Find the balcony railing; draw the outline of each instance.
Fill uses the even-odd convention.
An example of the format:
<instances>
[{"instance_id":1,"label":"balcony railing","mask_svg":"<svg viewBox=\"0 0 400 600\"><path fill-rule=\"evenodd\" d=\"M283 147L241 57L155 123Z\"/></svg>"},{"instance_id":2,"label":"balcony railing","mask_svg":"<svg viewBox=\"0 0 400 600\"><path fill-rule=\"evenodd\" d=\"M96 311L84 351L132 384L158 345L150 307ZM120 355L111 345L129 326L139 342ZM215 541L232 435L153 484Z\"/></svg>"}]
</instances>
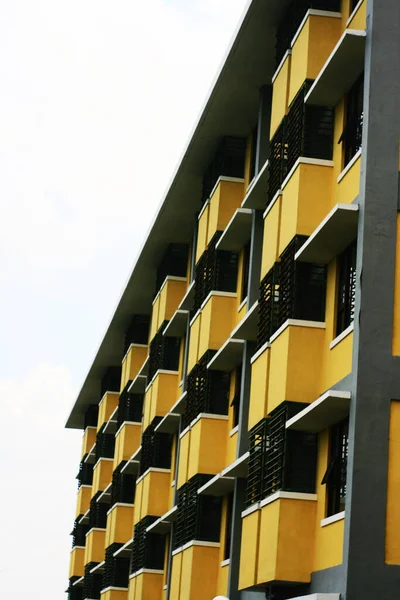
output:
<instances>
[{"instance_id":1,"label":"balcony railing","mask_svg":"<svg viewBox=\"0 0 400 600\"><path fill-rule=\"evenodd\" d=\"M107 434L103 433L104 427L105 429L105 424L103 424L96 436L96 448L95 446L96 459L95 457L96 462L101 458L113 458L114 454L115 446L115 436L112 434Z\"/></svg>"},{"instance_id":2,"label":"balcony railing","mask_svg":"<svg viewBox=\"0 0 400 600\"><path fill-rule=\"evenodd\" d=\"M184 277L186 276L187 270L189 250L188 245L184 244L170 244L167 249L157 270L156 289L156 293L159 291L167 276Z\"/></svg>"},{"instance_id":3,"label":"balcony railing","mask_svg":"<svg viewBox=\"0 0 400 600\"><path fill-rule=\"evenodd\" d=\"M142 438L142 446L140 462L140 475L142 475L150 468L158 468L169 469L171 465L172 436L166 433L159 433L155 432L155 428L162 419L162 417L156 417L143 433Z\"/></svg>"},{"instance_id":4,"label":"balcony railing","mask_svg":"<svg viewBox=\"0 0 400 600\"><path fill-rule=\"evenodd\" d=\"M124 389L121 393L119 399L117 419L117 432L124 422L141 422L143 410L143 402L144 396L141 394L134 394L127 391L133 381L128 381Z\"/></svg>"},{"instance_id":5,"label":"balcony railing","mask_svg":"<svg viewBox=\"0 0 400 600\"><path fill-rule=\"evenodd\" d=\"M85 565L85 570L83 590L83 598L93 600L99 600L103 586L103 577L101 574L91 573L90 571L100 563L92 562Z\"/></svg>"},{"instance_id":6,"label":"balcony railing","mask_svg":"<svg viewBox=\"0 0 400 600\"><path fill-rule=\"evenodd\" d=\"M286 421L295 415L307 405L302 403L286 402L271 412L269 417L259 422L249 433L249 469L247 482L246 505L250 506L268 496L280 490L303 493L315 493L315 486L317 447L317 439L315 435L286 429Z\"/></svg>"},{"instance_id":7,"label":"balcony railing","mask_svg":"<svg viewBox=\"0 0 400 600\"><path fill-rule=\"evenodd\" d=\"M220 176L243 178L244 174L246 143L246 138L225 137L221 141L219 145L212 161L204 175L202 187L202 196L201 201L202 205L207 201Z\"/></svg>"},{"instance_id":8,"label":"balcony railing","mask_svg":"<svg viewBox=\"0 0 400 600\"><path fill-rule=\"evenodd\" d=\"M97 426L98 414L98 405L90 405L86 411L85 413L84 424L84 429L85 429L90 426L91 427L95 427Z\"/></svg>"},{"instance_id":9,"label":"balcony railing","mask_svg":"<svg viewBox=\"0 0 400 600\"><path fill-rule=\"evenodd\" d=\"M221 498L212 496L208 496L198 495L197 491L212 477L208 475L195 475L185 484L178 490L177 509L177 519L175 529L174 547L177 548L193 540L213 542L218 542L220 538L221 506Z\"/></svg>"},{"instance_id":10,"label":"balcony railing","mask_svg":"<svg viewBox=\"0 0 400 600\"><path fill-rule=\"evenodd\" d=\"M124 356L132 343L141 344L147 344L148 340L150 323L150 317L147 315L140 315L136 314L133 318L127 330L125 335L124 346Z\"/></svg>"},{"instance_id":11,"label":"balcony railing","mask_svg":"<svg viewBox=\"0 0 400 600\"><path fill-rule=\"evenodd\" d=\"M162 369L172 371L178 371L179 366L180 338L167 337L162 334L169 321L164 321L158 332L154 337L150 345L149 356L149 362L148 381L150 382L158 370Z\"/></svg>"},{"instance_id":12,"label":"balcony railing","mask_svg":"<svg viewBox=\"0 0 400 600\"><path fill-rule=\"evenodd\" d=\"M128 474L121 473L122 468L126 465L127 461L122 461L114 471L112 480L111 497L111 507L118 503L134 504L136 482L136 476Z\"/></svg>"},{"instance_id":13,"label":"balcony railing","mask_svg":"<svg viewBox=\"0 0 400 600\"><path fill-rule=\"evenodd\" d=\"M97 502L97 498L102 494L101 490L90 500L89 519L89 529L96 528L101 528L105 529L107 521L107 512L109 508L108 504Z\"/></svg>"},{"instance_id":14,"label":"balcony railing","mask_svg":"<svg viewBox=\"0 0 400 600\"><path fill-rule=\"evenodd\" d=\"M147 528L158 519L156 517L148 516L135 525L130 569L131 574L143 569L163 570L164 566L165 544L165 536L159 534L147 532Z\"/></svg>"},{"instance_id":15,"label":"balcony railing","mask_svg":"<svg viewBox=\"0 0 400 600\"><path fill-rule=\"evenodd\" d=\"M106 548L105 559L105 567L102 584L104 589L109 587L128 588L129 580L129 558L114 557L114 553L121 548L123 544L115 543Z\"/></svg>"},{"instance_id":16,"label":"balcony railing","mask_svg":"<svg viewBox=\"0 0 400 600\"><path fill-rule=\"evenodd\" d=\"M94 465L89 463L84 462L88 455L86 453L83 457L81 462L79 466L79 471L77 476L78 484L78 490L83 485L92 485L93 479L93 469Z\"/></svg>"},{"instance_id":17,"label":"balcony railing","mask_svg":"<svg viewBox=\"0 0 400 600\"><path fill-rule=\"evenodd\" d=\"M86 544L86 534L89 530L89 526L79 523L79 521L83 515L79 515L75 521L72 533L72 548L77 547L84 547Z\"/></svg>"},{"instance_id":18,"label":"balcony railing","mask_svg":"<svg viewBox=\"0 0 400 600\"><path fill-rule=\"evenodd\" d=\"M83 591L82 587L79 587L73 586L74 582L81 578L77 577L79 576L76 576L69 579L68 594L68 600L83 600L84 596L83 595Z\"/></svg>"}]
</instances>

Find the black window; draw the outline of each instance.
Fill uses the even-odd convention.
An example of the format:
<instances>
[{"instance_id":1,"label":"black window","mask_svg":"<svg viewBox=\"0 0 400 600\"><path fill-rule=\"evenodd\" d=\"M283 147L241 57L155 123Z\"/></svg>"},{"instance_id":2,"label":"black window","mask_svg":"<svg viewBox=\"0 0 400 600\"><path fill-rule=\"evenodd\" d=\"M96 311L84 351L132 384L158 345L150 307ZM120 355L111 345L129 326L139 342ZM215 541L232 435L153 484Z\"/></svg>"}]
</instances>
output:
<instances>
[{"instance_id":1,"label":"black window","mask_svg":"<svg viewBox=\"0 0 400 600\"><path fill-rule=\"evenodd\" d=\"M237 426L239 422L240 403L241 393L242 371L242 365L239 365L234 372L235 376L235 381L234 396L232 400L231 405L233 408L233 427Z\"/></svg>"},{"instance_id":2,"label":"black window","mask_svg":"<svg viewBox=\"0 0 400 600\"><path fill-rule=\"evenodd\" d=\"M344 161L344 167L349 163L361 147L362 143L363 115L364 73L356 82L347 94L345 108L345 124L343 132L338 143L343 143Z\"/></svg>"},{"instance_id":3,"label":"black window","mask_svg":"<svg viewBox=\"0 0 400 600\"><path fill-rule=\"evenodd\" d=\"M330 435L329 461L327 470L321 484L326 484L327 488L327 516L331 516L345 510L346 488L348 449L348 429L349 423L347 419L331 428Z\"/></svg>"},{"instance_id":4,"label":"black window","mask_svg":"<svg viewBox=\"0 0 400 600\"><path fill-rule=\"evenodd\" d=\"M128 588L129 580L129 564L130 562L129 558L123 557L115 557L114 554L124 545L120 543L114 543L107 548L105 552L105 566L103 578L103 589L110 587Z\"/></svg>"},{"instance_id":5,"label":"black window","mask_svg":"<svg viewBox=\"0 0 400 600\"><path fill-rule=\"evenodd\" d=\"M338 284L337 307L337 316L336 335L340 335L354 320L356 281L356 242L353 242L341 255L338 260Z\"/></svg>"},{"instance_id":6,"label":"black window","mask_svg":"<svg viewBox=\"0 0 400 600\"><path fill-rule=\"evenodd\" d=\"M252 133L250 155L250 166L249 179L249 183L251 183L254 178L256 174L256 164L257 150L258 128L256 127L253 131Z\"/></svg>"},{"instance_id":7,"label":"black window","mask_svg":"<svg viewBox=\"0 0 400 600\"><path fill-rule=\"evenodd\" d=\"M148 532L147 528L157 520L157 517L151 516L147 516L134 526L133 546L132 550L130 572L134 573L142 569L164 570L165 545L165 535Z\"/></svg>"},{"instance_id":8,"label":"black window","mask_svg":"<svg viewBox=\"0 0 400 600\"><path fill-rule=\"evenodd\" d=\"M178 371L181 340L178 338L164 336L163 332L168 324L168 321L164 321L156 335L153 338L150 344L149 355L148 382L149 380L150 382L159 369L163 369L173 371Z\"/></svg>"},{"instance_id":9,"label":"black window","mask_svg":"<svg viewBox=\"0 0 400 600\"><path fill-rule=\"evenodd\" d=\"M359 2L359 0L351 0L350 3L350 15L353 12Z\"/></svg>"},{"instance_id":10,"label":"black window","mask_svg":"<svg viewBox=\"0 0 400 600\"><path fill-rule=\"evenodd\" d=\"M151 423L142 434L142 446L140 462L140 475L142 475L150 468L155 468L170 469L171 465L172 435L165 433L160 433L155 431L156 427L162 419L162 417L155 417Z\"/></svg>"},{"instance_id":11,"label":"black window","mask_svg":"<svg viewBox=\"0 0 400 600\"><path fill-rule=\"evenodd\" d=\"M224 556L224 560L230 559L231 544L232 534L233 500L233 492L227 496L226 501L226 514L225 537L225 543Z\"/></svg>"},{"instance_id":12,"label":"black window","mask_svg":"<svg viewBox=\"0 0 400 600\"><path fill-rule=\"evenodd\" d=\"M243 263L242 278L241 301L242 302L247 298L248 292L249 275L250 257L250 240L243 249Z\"/></svg>"},{"instance_id":13,"label":"black window","mask_svg":"<svg viewBox=\"0 0 400 600\"><path fill-rule=\"evenodd\" d=\"M216 183L221 176L243 178L244 172L246 145L246 138L224 137L219 143L212 161L203 176L202 191L202 205L208 199Z\"/></svg>"}]
</instances>

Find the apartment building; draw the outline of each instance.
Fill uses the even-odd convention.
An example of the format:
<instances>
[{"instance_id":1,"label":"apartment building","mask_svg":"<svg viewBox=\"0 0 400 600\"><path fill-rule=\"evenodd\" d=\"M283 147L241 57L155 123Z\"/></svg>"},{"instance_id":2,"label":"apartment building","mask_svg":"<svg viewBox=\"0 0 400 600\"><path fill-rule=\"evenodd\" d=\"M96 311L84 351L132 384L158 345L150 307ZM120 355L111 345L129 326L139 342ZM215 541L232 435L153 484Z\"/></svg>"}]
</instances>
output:
<instances>
[{"instance_id":1,"label":"apartment building","mask_svg":"<svg viewBox=\"0 0 400 600\"><path fill-rule=\"evenodd\" d=\"M251 1L202 114L69 417L67 427L83 430L68 590L69 600L211 600L219 594L234 600L394 600L400 589L400 258L399 226L400 48L400 3L396 0L255 0Z\"/></svg>"}]
</instances>

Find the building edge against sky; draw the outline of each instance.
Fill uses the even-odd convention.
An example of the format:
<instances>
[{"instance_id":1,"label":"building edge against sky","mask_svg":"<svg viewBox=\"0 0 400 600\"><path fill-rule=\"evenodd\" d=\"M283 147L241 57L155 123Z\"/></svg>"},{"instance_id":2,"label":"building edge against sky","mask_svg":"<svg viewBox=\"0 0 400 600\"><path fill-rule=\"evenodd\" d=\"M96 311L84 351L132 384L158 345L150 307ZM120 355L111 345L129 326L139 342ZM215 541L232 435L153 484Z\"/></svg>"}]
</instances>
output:
<instances>
[{"instance_id":1,"label":"building edge against sky","mask_svg":"<svg viewBox=\"0 0 400 600\"><path fill-rule=\"evenodd\" d=\"M208 600L219 594L235 599L388 600L396 597L400 583L400 292L399 188L400 6L397 0L252 0L247 11L68 420L67 427L84 429L68 587L69 600Z\"/></svg>"}]
</instances>

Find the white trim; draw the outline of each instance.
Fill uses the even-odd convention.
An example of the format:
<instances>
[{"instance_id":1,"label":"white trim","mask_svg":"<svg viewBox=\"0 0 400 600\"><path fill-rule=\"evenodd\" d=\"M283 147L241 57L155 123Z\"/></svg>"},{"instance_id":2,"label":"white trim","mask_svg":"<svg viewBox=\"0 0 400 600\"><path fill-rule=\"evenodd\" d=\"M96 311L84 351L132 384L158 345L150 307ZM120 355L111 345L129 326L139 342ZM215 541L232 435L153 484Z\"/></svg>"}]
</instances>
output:
<instances>
[{"instance_id":1,"label":"white trim","mask_svg":"<svg viewBox=\"0 0 400 600\"><path fill-rule=\"evenodd\" d=\"M182 281L186 282L188 278L184 277L183 277L167 275L161 286L154 299L152 303L153 307L161 293L167 282L168 281Z\"/></svg>"},{"instance_id":2,"label":"white trim","mask_svg":"<svg viewBox=\"0 0 400 600\"><path fill-rule=\"evenodd\" d=\"M198 309L194 316L189 323L190 328L201 313L201 311L202 310Z\"/></svg>"},{"instance_id":3,"label":"white trim","mask_svg":"<svg viewBox=\"0 0 400 600\"><path fill-rule=\"evenodd\" d=\"M260 510L260 502L257 502L248 508L243 511L242 510L241 517L244 518L249 515L256 511Z\"/></svg>"},{"instance_id":4,"label":"white trim","mask_svg":"<svg viewBox=\"0 0 400 600\"><path fill-rule=\"evenodd\" d=\"M96 429L97 431L97 427L95 426L89 426L89 425L84 429L83 436L82 436L83 438L85 434L88 429Z\"/></svg>"},{"instance_id":5,"label":"white trim","mask_svg":"<svg viewBox=\"0 0 400 600\"><path fill-rule=\"evenodd\" d=\"M105 533L106 529L107 528L104 528L92 527L85 535L86 538L91 532L96 531L104 531Z\"/></svg>"},{"instance_id":6,"label":"white trim","mask_svg":"<svg viewBox=\"0 0 400 600\"><path fill-rule=\"evenodd\" d=\"M182 387L183 385L183 379L179 382L178 387Z\"/></svg>"},{"instance_id":7,"label":"white trim","mask_svg":"<svg viewBox=\"0 0 400 600\"><path fill-rule=\"evenodd\" d=\"M120 395L120 392L110 391L106 391L103 395L100 401L99 402L98 407L100 408L101 405L107 395Z\"/></svg>"},{"instance_id":8,"label":"white trim","mask_svg":"<svg viewBox=\"0 0 400 600\"><path fill-rule=\"evenodd\" d=\"M138 422L124 421L121 425L117 432L115 433L115 437L117 437L125 425L127 425L142 426L142 422Z\"/></svg>"},{"instance_id":9,"label":"white trim","mask_svg":"<svg viewBox=\"0 0 400 600\"><path fill-rule=\"evenodd\" d=\"M284 64L286 60L292 53L291 49L288 49L284 55L272 78L271 82L273 85L283 67Z\"/></svg>"},{"instance_id":10,"label":"white trim","mask_svg":"<svg viewBox=\"0 0 400 600\"><path fill-rule=\"evenodd\" d=\"M326 17L337 18L342 19L342 14L338 12L334 12L314 9L309 9L306 14L303 20L293 38L291 42L291 47L292 49L299 36L307 20L311 16L321 16Z\"/></svg>"},{"instance_id":11,"label":"white trim","mask_svg":"<svg viewBox=\"0 0 400 600\"><path fill-rule=\"evenodd\" d=\"M183 546L180 547L172 551L172 556L174 556L182 552L183 550Z\"/></svg>"},{"instance_id":12,"label":"white trim","mask_svg":"<svg viewBox=\"0 0 400 600\"><path fill-rule=\"evenodd\" d=\"M168 585L167 584L163 586L163 590L166 591L168 589Z\"/></svg>"},{"instance_id":13,"label":"white trim","mask_svg":"<svg viewBox=\"0 0 400 600\"><path fill-rule=\"evenodd\" d=\"M170 487L175 487L176 484L176 480L175 479L171 481Z\"/></svg>"},{"instance_id":14,"label":"white trim","mask_svg":"<svg viewBox=\"0 0 400 600\"><path fill-rule=\"evenodd\" d=\"M201 311L205 306L208 302L212 296L225 297L236 298L238 293L234 292L226 292L214 290L212 290L208 295L201 305L200 310Z\"/></svg>"},{"instance_id":15,"label":"white trim","mask_svg":"<svg viewBox=\"0 0 400 600\"><path fill-rule=\"evenodd\" d=\"M315 159L306 157L299 157L293 166L281 185L282 192L286 186L296 170L300 164L314 165L316 166L329 167L334 168L334 161L330 160L319 159Z\"/></svg>"},{"instance_id":16,"label":"white trim","mask_svg":"<svg viewBox=\"0 0 400 600\"><path fill-rule=\"evenodd\" d=\"M361 6L363 4L364 0L359 0L359 1L351 13L346 23L346 27L349 25L356 15L356 14Z\"/></svg>"},{"instance_id":17,"label":"white trim","mask_svg":"<svg viewBox=\"0 0 400 600\"><path fill-rule=\"evenodd\" d=\"M229 418L228 415L215 414L209 413L199 413L199 414L190 424L190 428L194 427L194 425L196 425L202 418L206 419L217 420L221 420L228 421Z\"/></svg>"},{"instance_id":18,"label":"white trim","mask_svg":"<svg viewBox=\"0 0 400 600\"><path fill-rule=\"evenodd\" d=\"M171 469L165 469L159 468L151 467L144 472L136 481L136 485L150 473L152 472L163 473L170 473L171 471Z\"/></svg>"},{"instance_id":19,"label":"white trim","mask_svg":"<svg viewBox=\"0 0 400 600\"><path fill-rule=\"evenodd\" d=\"M79 489L78 491L78 495L80 491L82 488L91 488L92 486L93 485L83 484L82 484Z\"/></svg>"},{"instance_id":20,"label":"white trim","mask_svg":"<svg viewBox=\"0 0 400 600\"><path fill-rule=\"evenodd\" d=\"M276 202L279 197L283 195L282 193L282 189L280 188L276 193L266 209L263 214L263 220L265 220L265 219L270 211L271 211Z\"/></svg>"},{"instance_id":21,"label":"white trim","mask_svg":"<svg viewBox=\"0 0 400 600\"><path fill-rule=\"evenodd\" d=\"M319 322L304 320L292 319L288 319L271 337L269 341L270 344L277 339L280 335L282 333L290 326L294 326L310 328L321 329L326 329L326 325L325 322Z\"/></svg>"},{"instance_id":22,"label":"white trim","mask_svg":"<svg viewBox=\"0 0 400 600\"><path fill-rule=\"evenodd\" d=\"M343 511L336 514L326 518L322 519L320 523L321 527L325 527L331 524L345 519L345 511Z\"/></svg>"},{"instance_id":23,"label":"white trim","mask_svg":"<svg viewBox=\"0 0 400 600\"><path fill-rule=\"evenodd\" d=\"M331 350L337 345L351 333L354 331L354 321L343 331L330 343L329 348Z\"/></svg>"},{"instance_id":24,"label":"white trim","mask_svg":"<svg viewBox=\"0 0 400 600\"><path fill-rule=\"evenodd\" d=\"M278 500L283 499L295 500L310 501L316 502L318 498L317 494L298 493L294 492L279 491L269 496L260 502L260 508L261 508Z\"/></svg>"},{"instance_id":25,"label":"white trim","mask_svg":"<svg viewBox=\"0 0 400 600\"><path fill-rule=\"evenodd\" d=\"M79 546L78 545L74 546L71 550L70 553L71 555L74 551L79 549L82 550L82 549L85 550L85 546Z\"/></svg>"},{"instance_id":26,"label":"white trim","mask_svg":"<svg viewBox=\"0 0 400 600\"><path fill-rule=\"evenodd\" d=\"M211 201L213 196L218 186L222 182L245 183L244 182L244 178L240 178L225 176L220 176L214 186L211 192L209 198L210 203Z\"/></svg>"},{"instance_id":27,"label":"white trim","mask_svg":"<svg viewBox=\"0 0 400 600\"><path fill-rule=\"evenodd\" d=\"M183 545L182 548L183 551L191 547L196 546L205 547L220 548L220 543L218 542L211 542L205 541L193 540Z\"/></svg>"},{"instance_id":28,"label":"white trim","mask_svg":"<svg viewBox=\"0 0 400 600\"><path fill-rule=\"evenodd\" d=\"M145 348L147 349L149 345L145 344L131 343L123 358L121 362L123 363L129 353L132 348L132 347Z\"/></svg>"},{"instance_id":29,"label":"white trim","mask_svg":"<svg viewBox=\"0 0 400 600\"><path fill-rule=\"evenodd\" d=\"M207 199L204 204L198 216L198 221L200 220L202 216L205 211L205 210L210 203L210 199Z\"/></svg>"},{"instance_id":30,"label":"white trim","mask_svg":"<svg viewBox=\"0 0 400 600\"><path fill-rule=\"evenodd\" d=\"M145 394L149 390L152 385L159 374L175 375L179 375L179 371L173 371L161 369L158 369L154 375L150 382L145 389Z\"/></svg>"},{"instance_id":31,"label":"white trim","mask_svg":"<svg viewBox=\"0 0 400 600\"><path fill-rule=\"evenodd\" d=\"M179 438L181 439L190 431L191 427L190 425L188 426L180 433Z\"/></svg>"},{"instance_id":32,"label":"white trim","mask_svg":"<svg viewBox=\"0 0 400 600\"><path fill-rule=\"evenodd\" d=\"M241 311L246 304L247 302L247 295L242 302L240 304L237 310L238 314Z\"/></svg>"},{"instance_id":33,"label":"white trim","mask_svg":"<svg viewBox=\"0 0 400 600\"><path fill-rule=\"evenodd\" d=\"M231 437L233 437L236 433L237 435L239 427L237 424L235 427L230 430L229 435Z\"/></svg>"},{"instance_id":34,"label":"white trim","mask_svg":"<svg viewBox=\"0 0 400 600\"><path fill-rule=\"evenodd\" d=\"M134 503L126 503L116 502L107 512L107 517L115 508L120 507L125 507L134 508Z\"/></svg>"},{"instance_id":35,"label":"white trim","mask_svg":"<svg viewBox=\"0 0 400 600\"><path fill-rule=\"evenodd\" d=\"M307 415L311 413L319 406L325 402L329 397L344 399L348 399L350 402L351 396L351 392L346 391L334 390L330 389L320 396L314 401L301 411L291 418L287 420L286 425L286 429L290 429L293 424L301 420Z\"/></svg>"},{"instance_id":36,"label":"white trim","mask_svg":"<svg viewBox=\"0 0 400 600\"><path fill-rule=\"evenodd\" d=\"M231 338L237 339L238 338L234 338L234 334L236 334L239 328L243 326L244 323L258 307L258 300L254 302L254 303L247 311L240 321L231 332L230 337Z\"/></svg>"},{"instance_id":37,"label":"white trim","mask_svg":"<svg viewBox=\"0 0 400 600\"><path fill-rule=\"evenodd\" d=\"M360 148L354 156L349 162L339 175L337 179L337 183L340 183L360 157L362 153L362 148Z\"/></svg>"},{"instance_id":38,"label":"white trim","mask_svg":"<svg viewBox=\"0 0 400 600\"><path fill-rule=\"evenodd\" d=\"M100 457L96 463L94 464L93 471L98 466L101 461L113 462L115 460L112 458L104 457ZM93 487L91 486L86 486L89 487ZM82 485L81 487L83 487Z\"/></svg>"},{"instance_id":39,"label":"white trim","mask_svg":"<svg viewBox=\"0 0 400 600\"><path fill-rule=\"evenodd\" d=\"M267 341L262 346L251 358L250 360L250 364L253 364L264 352L266 350L269 348L270 348L270 343L271 342Z\"/></svg>"},{"instance_id":40,"label":"white trim","mask_svg":"<svg viewBox=\"0 0 400 600\"><path fill-rule=\"evenodd\" d=\"M225 567L230 565L230 560L228 557L228 559L221 561L220 565L221 567Z\"/></svg>"},{"instance_id":41,"label":"white trim","mask_svg":"<svg viewBox=\"0 0 400 600\"><path fill-rule=\"evenodd\" d=\"M108 591L128 591L128 587L120 587L110 586L101 590L101 594L102 594Z\"/></svg>"},{"instance_id":42,"label":"white trim","mask_svg":"<svg viewBox=\"0 0 400 600\"><path fill-rule=\"evenodd\" d=\"M130 578L132 578L142 574L147 574L145 573L154 574L158 574L162 575L164 574L164 570L157 570L151 569L143 568L139 570L132 574L131 574Z\"/></svg>"}]
</instances>

